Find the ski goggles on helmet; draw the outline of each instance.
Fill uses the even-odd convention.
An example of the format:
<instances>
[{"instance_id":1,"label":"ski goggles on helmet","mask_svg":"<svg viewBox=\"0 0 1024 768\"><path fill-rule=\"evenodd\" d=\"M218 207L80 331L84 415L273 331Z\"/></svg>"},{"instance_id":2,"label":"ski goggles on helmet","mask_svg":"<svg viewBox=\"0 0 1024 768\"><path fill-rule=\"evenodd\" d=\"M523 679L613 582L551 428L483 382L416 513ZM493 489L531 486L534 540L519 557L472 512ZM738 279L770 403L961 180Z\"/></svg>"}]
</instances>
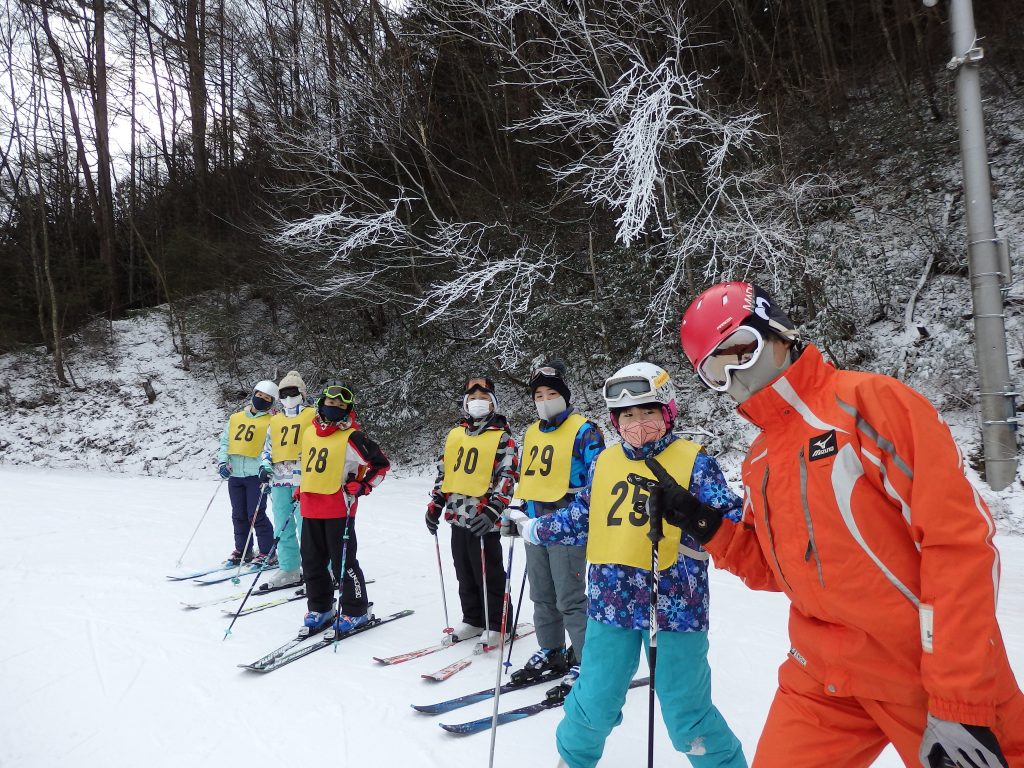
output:
<instances>
[{"instance_id":1,"label":"ski goggles on helmet","mask_svg":"<svg viewBox=\"0 0 1024 768\"><path fill-rule=\"evenodd\" d=\"M464 387L464 394L470 394L477 391L483 392L489 394L493 394L494 390L493 382L489 378L481 376L474 376L467 380Z\"/></svg>"},{"instance_id":2,"label":"ski goggles on helmet","mask_svg":"<svg viewBox=\"0 0 1024 768\"><path fill-rule=\"evenodd\" d=\"M756 363L765 346L764 338L756 328L744 325L739 327L715 347L704 359L697 368L697 372L703 382L714 391L726 392L731 385L731 371L748 369Z\"/></svg>"},{"instance_id":3,"label":"ski goggles on helmet","mask_svg":"<svg viewBox=\"0 0 1024 768\"><path fill-rule=\"evenodd\" d=\"M608 404L624 399L650 396L652 403L656 401L655 395L656 389L650 379L642 376L628 376L605 381L603 395Z\"/></svg>"},{"instance_id":4,"label":"ski goggles on helmet","mask_svg":"<svg viewBox=\"0 0 1024 768\"><path fill-rule=\"evenodd\" d=\"M325 399L336 399L341 400L346 405L354 403L354 394L349 388L339 385L328 385L323 389L322 394Z\"/></svg>"}]
</instances>

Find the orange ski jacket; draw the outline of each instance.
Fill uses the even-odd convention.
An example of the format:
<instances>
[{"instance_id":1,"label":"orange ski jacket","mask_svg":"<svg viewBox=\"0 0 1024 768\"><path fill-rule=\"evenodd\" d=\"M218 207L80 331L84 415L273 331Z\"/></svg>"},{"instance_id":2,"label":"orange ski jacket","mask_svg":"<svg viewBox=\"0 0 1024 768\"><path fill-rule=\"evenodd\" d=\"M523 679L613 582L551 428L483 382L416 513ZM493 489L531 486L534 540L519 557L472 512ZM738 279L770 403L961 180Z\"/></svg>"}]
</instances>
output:
<instances>
[{"instance_id":1,"label":"orange ski jacket","mask_svg":"<svg viewBox=\"0 0 1024 768\"><path fill-rule=\"evenodd\" d=\"M790 661L801 665L830 696L851 696L907 704L919 703L927 694L929 712L945 720L991 726L997 705L1019 694L995 617L1000 557L991 540L996 529L987 507L964 474L962 457L944 421L925 398L890 376L836 370L810 345L781 377L740 405L739 412L761 430L743 463L744 507L741 522L725 521L707 547L717 566L737 574L750 588L785 592L790 597Z\"/></svg>"}]
</instances>

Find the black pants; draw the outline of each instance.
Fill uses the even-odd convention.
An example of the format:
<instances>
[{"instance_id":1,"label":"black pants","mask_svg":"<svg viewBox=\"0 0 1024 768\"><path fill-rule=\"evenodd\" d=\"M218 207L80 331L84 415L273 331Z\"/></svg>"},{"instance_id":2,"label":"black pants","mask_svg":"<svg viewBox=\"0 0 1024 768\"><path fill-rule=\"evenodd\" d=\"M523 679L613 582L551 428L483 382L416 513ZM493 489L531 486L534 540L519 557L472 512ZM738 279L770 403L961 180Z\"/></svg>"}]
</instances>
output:
<instances>
[{"instance_id":1,"label":"black pants","mask_svg":"<svg viewBox=\"0 0 1024 768\"><path fill-rule=\"evenodd\" d=\"M301 543L301 562L309 611L324 612L334 606L334 579L342 584L342 614L357 616L366 613L368 604L363 573L357 559L357 542L354 518L338 518L328 519L304 518L302 522ZM342 554L346 547L344 580L340 576ZM344 539L347 521L349 523L347 545Z\"/></svg>"},{"instance_id":2,"label":"black pants","mask_svg":"<svg viewBox=\"0 0 1024 768\"><path fill-rule=\"evenodd\" d=\"M501 631L505 578L502 547L498 532L483 535L486 572L486 587L490 621L484 622L484 586L481 565L480 538L462 527L453 525L451 529L451 542L454 564L459 585L459 595L463 613L462 621L470 625L497 631ZM512 622L511 615L507 622L507 631L511 630Z\"/></svg>"}]
</instances>

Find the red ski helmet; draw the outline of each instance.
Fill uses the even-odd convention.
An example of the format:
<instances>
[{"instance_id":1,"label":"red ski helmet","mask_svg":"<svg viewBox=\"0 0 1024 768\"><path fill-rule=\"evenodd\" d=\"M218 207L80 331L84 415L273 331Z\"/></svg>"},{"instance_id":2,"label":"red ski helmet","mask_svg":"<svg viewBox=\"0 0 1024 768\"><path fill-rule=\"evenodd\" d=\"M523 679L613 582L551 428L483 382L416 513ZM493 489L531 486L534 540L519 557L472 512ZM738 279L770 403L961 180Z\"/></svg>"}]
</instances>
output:
<instances>
[{"instance_id":1,"label":"red ski helmet","mask_svg":"<svg viewBox=\"0 0 1024 768\"><path fill-rule=\"evenodd\" d=\"M798 344L800 336L795 324L773 301L770 296L757 286L748 282L734 281L717 284L698 295L685 311L680 328L680 338L684 353L695 369L699 371L701 364L726 338L742 325L748 325Z\"/></svg>"}]
</instances>

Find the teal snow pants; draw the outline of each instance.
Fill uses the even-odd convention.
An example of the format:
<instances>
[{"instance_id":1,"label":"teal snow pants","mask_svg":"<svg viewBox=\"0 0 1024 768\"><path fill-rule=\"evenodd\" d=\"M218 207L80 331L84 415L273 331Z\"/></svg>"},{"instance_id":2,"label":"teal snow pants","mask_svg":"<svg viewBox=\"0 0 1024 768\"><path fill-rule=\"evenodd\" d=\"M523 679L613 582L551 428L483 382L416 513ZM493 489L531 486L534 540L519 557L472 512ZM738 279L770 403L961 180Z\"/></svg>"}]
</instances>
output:
<instances>
[{"instance_id":1,"label":"teal snow pants","mask_svg":"<svg viewBox=\"0 0 1024 768\"><path fill-rule=\"evenodd\" d=\"M295 488L291 486L273 486L271 490L271 498L274 523L274 531L275 537L280 535L277 551L279 566L282 571L298 571L300 567L299 537L301 530L301 516L298 510L298 503L291 500Z\"/></svg>"},{"instance_id":2,"label":"teal snow pants","mask_svg":"<svg viewBox=\"0 0 1024 768\"><path fill-rule=\"evenodd\" d=\"M679 632L659 631L658 637L657 669L655 690L672 743L677 751L685 754L694 768L748 768L741 744L711 700L711 676L707 659L708 641L706 632ZM570 768L593 768L601 758L606 738L622 720L622 710L630 682L638 670L641 647L648 647L648 632L610 626L590 619L587 626L586 641L579 677L565 701L563 718L556 731L557 750Z\"/></svg>"}]
</instances>

